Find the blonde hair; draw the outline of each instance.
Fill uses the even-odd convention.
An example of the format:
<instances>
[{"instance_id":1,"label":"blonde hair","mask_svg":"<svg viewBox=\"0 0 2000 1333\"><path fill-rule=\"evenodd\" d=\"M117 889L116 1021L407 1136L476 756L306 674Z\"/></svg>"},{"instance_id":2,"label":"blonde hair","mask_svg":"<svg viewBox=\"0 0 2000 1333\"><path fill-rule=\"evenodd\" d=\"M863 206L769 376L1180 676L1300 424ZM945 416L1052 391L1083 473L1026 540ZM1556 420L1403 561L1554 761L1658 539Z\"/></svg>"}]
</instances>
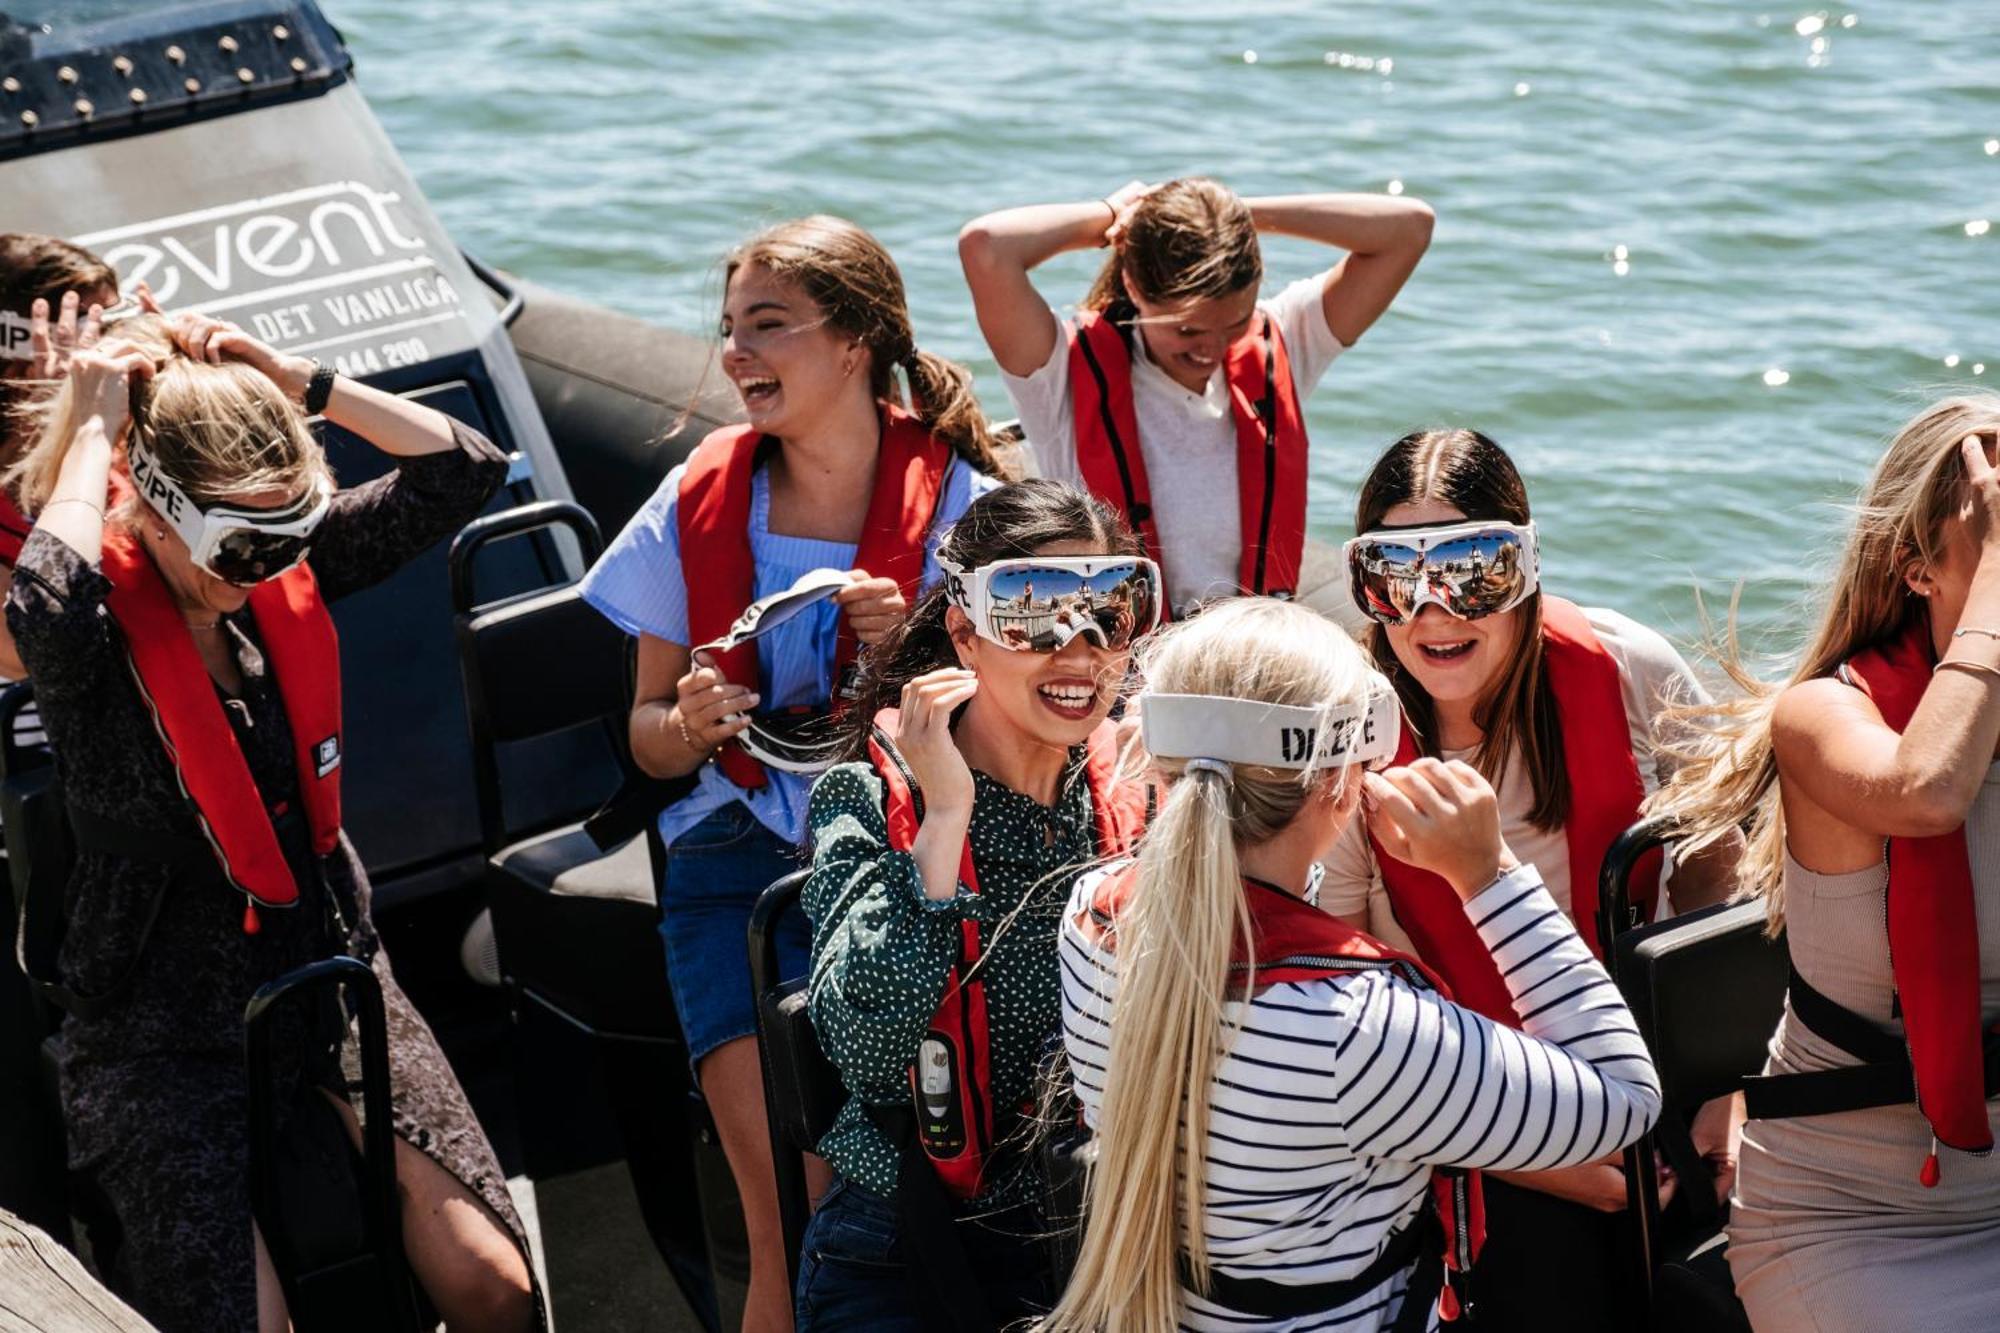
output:
<instances>
[{"instance_id":1,"label":"blonde hair","mask_svg":"<svg viewBox=\"0 0 2000 1333\"><path fill-rule=\"evenodd\" d=\"M1113 252L1102 267L1082 305L1118 321L1134 318L1133 293L1155 304L1176 305L1197 299L1226 296L1260 284L1262 276L1261 252L1255 223L1248 205L1229 188L1207 177L1191 177L1168 181L1139 201Z\"/></svg>"},{"instance_id":2,"label":"blonde hair","mask_svg":"<svg viewBox=\"0 0 2000 1333\"><path fill-rule=\"evenodd\" d=\"M1235 942L1249 939L1250 923L1239 866L1239 850L1268 840L1290 824L1309 798L1317 772L1236 766L1231 779L1178 759L1156 759L1173 784L1144 841L1134 893L1120 907L1115 924L1118 976L1096 1158L1088 1179L1086 1221L1078 1258L1065 1293L1041 1328L1066 1333L1126 1328L1150 1330L1176 1327L1180 1308L1179 1258L1184 1252L1196 1284L1205 1288L1210 1270L1204 1235L1206 1150L1213 1076L1242 1019L1227 1015L1228 1001L1248 998L1254 975L1233 986L1229 967ZM1235 697L1288 705L1333 707L1366 700L1372 674L1361 650L1338 626L1299 605L1265 598L1238 598L1154 635L1140 651L1146 691Z\"/></svg>"},{"instance_id":3,"label":"blonde hair","mask_svg":"<svg viewBox=\"0 0 2000 1333\"><path fill-rule=\"evenodd\" d=\"M279 489L296 494L329 473L323 450L306 426L304 414L263 374L240 361L214 365L189 359L173 348L164 319L140 316L119 327L117 338L153 355L160 364L152 378L133 387L128 438L146 445L165 472L199 505ZM29 516L38 513L49 497L80 420L74 389L67 383L40 407L38 438L7 471L3 483Z\"/></svg>"},{"instance_id":4,"label":"blonde hair","mask_svg":"<svg viewBox=\"0 0 2000 1333\"><path fill-rule=\"evenodd\" d=\"M1966 477L1959 446L1968 435L2000 436L2000 394L1952 396L1933 404L1904 425L1876 465L1855 512L1826 608L1789 678L1779 686L1757 679L1741 666L1732 605L1728 634L1718 659L1744 693L1734 700L1672 710L1693 729L1693 740L1668 743L1681 763L1672 780L1650 798L1647 812L1676 820L1687 852L1711 845L1748 822L1748 846L1737 867L1739 894L1765 897L1773 934L1783 923L1784 824L1772 738L1772 718L1779 695L1789 686L1834 673L1848 657L1894 637L1911 618L1922 614L1922 602L1903 582L1910 570L1942 562L1948 525L1963 503Z\"/></svg>"}]
</instances>

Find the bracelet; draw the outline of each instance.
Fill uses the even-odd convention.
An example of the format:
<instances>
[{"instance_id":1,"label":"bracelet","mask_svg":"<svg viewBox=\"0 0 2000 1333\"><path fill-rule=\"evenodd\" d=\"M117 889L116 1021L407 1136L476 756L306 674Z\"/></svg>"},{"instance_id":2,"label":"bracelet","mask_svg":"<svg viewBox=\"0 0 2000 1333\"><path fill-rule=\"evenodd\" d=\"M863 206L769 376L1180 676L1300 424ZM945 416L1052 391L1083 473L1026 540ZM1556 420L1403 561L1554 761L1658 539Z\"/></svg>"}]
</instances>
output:
<instances>
[{"instance_id":1,"label":"bracelet","mask_svg":"<svg viewBox=\"0 0 2000 1333\"><path fill-rule=\"evenodd\" d=\"M62 497L46 501L43 506L43 511L64 503L78 504L83 505L93 510L101 520L105 518L105 510L103 506L91 500L81 497Z\"/></svg>"},{"instance_id":2,"label":"bracelet","mask_svg":"<svg viewBox=\"0 0 2000 1333\"><path fill-rule=\"evenodd\" d=\"M1107 195L1099 200L1111 211L1111 218L1104 232L1099 235L1098 248L1105 248L1110 246L1109 227L1117 222L1119 210Z\"/></svg>"},{"instance_id":3,"label":"bracelet","mask_svg":"<svg viewBox=\"0 0 2000 1333\"><path fill-rule=\"evenodd\" d=\"M674 716L684 743L690 752L704 756L714 747L705 747L696 741L692 735L683 716L676 710Z\"/></svg>"},{"instance_id":4,"label":"bracelet","mask_svg":"<svg viewBox=\"0 0 2000 1333\"><path fill-rule=\"evenodd\" d=\"M1961 627L1953 629L1952 638L1957 639L1972 634L1981 635L1996 640L2000 640L2000 630L1981 627Z\"/></svg>"},{"instance_id":5,"label":"bracelet","mask_svg":"<svg viewBox=\"0 0 2000 1333\"><path fill-rule=\"evenodd\" d=\"M327 407L337 374L333 367L314 358L313 371L303 396L302 405L307 414L313 416L322 415Z\"/></svg>"},{"instance_id":6,"label":"bracelet","mask_svg":"<svg viewBox=\"0 0 2000 1333\"><path fill-rule=\"evenodd\" d=\"M1934 674L1948 667L1957 668L1976 674L1986 676L2000 681L2000 667L1968 659L1942 659L1933 668Z\"/></svg>"}]
</instances>

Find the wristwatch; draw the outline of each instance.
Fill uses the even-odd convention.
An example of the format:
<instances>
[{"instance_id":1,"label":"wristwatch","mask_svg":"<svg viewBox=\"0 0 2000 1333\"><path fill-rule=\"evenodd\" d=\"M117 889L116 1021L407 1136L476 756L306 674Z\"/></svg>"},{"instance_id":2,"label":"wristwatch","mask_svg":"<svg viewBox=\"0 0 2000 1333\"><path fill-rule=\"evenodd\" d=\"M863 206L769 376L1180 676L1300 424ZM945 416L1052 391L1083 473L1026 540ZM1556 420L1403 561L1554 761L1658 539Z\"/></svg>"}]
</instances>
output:
<instances>
[{"instance_id":1,"label":"wristwatch","mask_svg":"<svg viewBox=\"0 0 2000 1333\"><path fill-rule=\"evenodd\" d=\"M303 406L306 413L315 416L324 414L338 373L332 366L313 358L313 370L303 398Z\"/></svg>"}]
</instances>

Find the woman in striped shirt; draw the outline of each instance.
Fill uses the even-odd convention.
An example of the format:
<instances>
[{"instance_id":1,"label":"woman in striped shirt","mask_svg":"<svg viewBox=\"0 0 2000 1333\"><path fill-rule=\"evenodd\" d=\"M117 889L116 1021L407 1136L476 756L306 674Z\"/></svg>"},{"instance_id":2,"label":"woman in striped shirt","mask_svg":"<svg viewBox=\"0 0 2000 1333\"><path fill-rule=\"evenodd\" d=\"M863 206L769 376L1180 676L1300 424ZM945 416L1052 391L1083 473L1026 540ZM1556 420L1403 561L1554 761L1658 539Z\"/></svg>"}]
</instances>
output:
<instances>
[{"instance_id":1,"label":"woman in striped shirt","mask_svg":"<svg viewBox=\"0 0 2000 1333\"><path fill-rule=\"evenodd\" d=\"M1439 1270L1435 1256L1416 1248L1435 1171L1467 1168L1544 1169L1593 1160L1636 1139L1659 1109L1656 1074L1623 1002L1529 865L1518 864L1501 836L1494 792L1469 764L1426 758L1365 777L1360 766L1393 750L1394 695L1338 627L1293 604L1244 598L1163 633L1146 654L1142 721L1158 772L1172 783L1138 860L1082 879L1061 927L1065 1037L1076 1089L1099 1145L1075 1276L1045 1329L1427 1329ZM1410 961L1322 912L1301 912L1312 874L1365 799L1387 845L1448 881L1524 1013L1518 1032L1452 1003ZM1264 956L1286 931L1314 947Z\"/></svg>"}]
</instances>

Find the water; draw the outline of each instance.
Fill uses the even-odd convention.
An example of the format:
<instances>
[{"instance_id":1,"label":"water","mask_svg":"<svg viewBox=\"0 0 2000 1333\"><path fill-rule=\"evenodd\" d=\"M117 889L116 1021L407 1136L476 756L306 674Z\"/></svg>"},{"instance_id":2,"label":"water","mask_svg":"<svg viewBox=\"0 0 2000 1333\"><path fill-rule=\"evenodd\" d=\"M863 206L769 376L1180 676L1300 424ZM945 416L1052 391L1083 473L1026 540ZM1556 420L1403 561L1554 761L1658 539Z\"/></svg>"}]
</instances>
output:
<instances>
[{"instance_id":1,"label":"water","mask_svg":"<svg viewBox=\"0 0 2000 1333\"><path fill-rule=\"evenodd\" d=\"M670 326L708 330L717 317L717 256L758 225L810 210L844 213L879 234L905 269L922 344L973 364L990 410L1011 414L971 315L953 244L963 221L1003 204L1100 196L1128 180L1206 171L1244 192L1400 188L1433 204L1441 217L1431 253L1391 313L1333 370L1310 402L1316 533L1345 537L1358 481L1383 446L1417 424L1472 424L1496 436L1522 464L1545 535L1547 586L1692 636L1697 584L1719 606L1740 578L1749 628L1794 627L1830 557L1846 499L1897 425L1933 390L2000 385L2000 337L1992 317L2000 237L1970 223L2000 215L2000 3L1886 4L1825 10L1685 0L1632 4L1406 0L1372 3L873 3L665 5L652 0L326 0L354 48L363 87L454 235L487 261ZM1059 307L1082 295L1096 252L1047 265L1040 281ZM1266 271L1281 282L1325 266L1326 252L1274 239Z\"/></svg>"}]
</instances>

